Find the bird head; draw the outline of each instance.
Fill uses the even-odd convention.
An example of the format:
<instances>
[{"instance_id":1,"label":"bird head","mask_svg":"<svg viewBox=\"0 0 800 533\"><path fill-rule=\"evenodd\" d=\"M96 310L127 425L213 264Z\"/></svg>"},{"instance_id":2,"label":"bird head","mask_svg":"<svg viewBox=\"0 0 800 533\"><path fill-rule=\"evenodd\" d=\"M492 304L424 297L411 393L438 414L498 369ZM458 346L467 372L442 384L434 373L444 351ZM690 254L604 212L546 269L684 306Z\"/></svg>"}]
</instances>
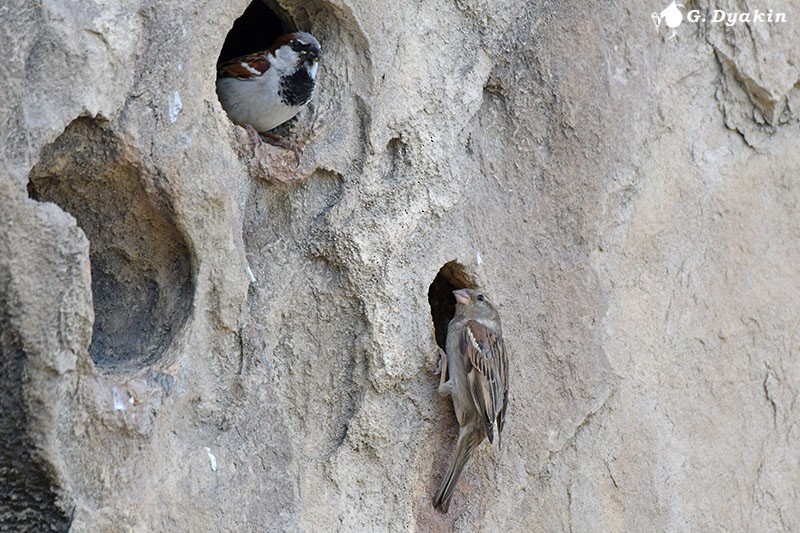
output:
<instances>
[{"instance_id":1,"label":"bird head","mask_svg":"<svg viewBox=\"0 0 800 533\"><path fill-rule=\"evenodd\" d=\"M271 67L282 73L293 73L301 69L306 69L316 75L316 70L321 53L320 43L311 34L304 32L296 32L281 36L276 40L271 49L272 56L270 62Z\"/></svg>"},{"instance_id":2,"label":"bird head","mask_svg":"<svg viewBox=\"0 0 800 533\"><path fill-rule=\"evenodd\" d=\"M321 53L321 48L319 42L310 34L304 32L294 33L295 36L289 43L290 48L298 55L298 63L310 65L316 64L319 60Z\"/></svg>"},{"instance_id":3,"label":"bird head","mask_svg":"<svg viewBox=\"0 0 800 533\"><path fill-rule=\"evenodd\" d=\"M460 316L468 319L479 318L493 318L497 316L497 312L483 291L466 288L453 291L453 294L456 300L456 316Z\"/></svg>"}]
</instances>

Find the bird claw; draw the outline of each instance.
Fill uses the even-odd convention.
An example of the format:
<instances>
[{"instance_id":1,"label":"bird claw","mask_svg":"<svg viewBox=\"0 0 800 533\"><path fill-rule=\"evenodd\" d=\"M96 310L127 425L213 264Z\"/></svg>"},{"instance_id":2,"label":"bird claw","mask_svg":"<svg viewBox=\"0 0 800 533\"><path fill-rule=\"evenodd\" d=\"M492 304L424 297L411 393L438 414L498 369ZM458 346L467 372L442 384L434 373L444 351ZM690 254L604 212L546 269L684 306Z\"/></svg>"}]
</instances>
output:
<instances>
[{"instance_id":1,"label":"bird claw","mask_svg":"<svg viewBox=\"0 0 800 533\"><path fill-rule=\"evenodd\" d=\"M432 374L438 376L446 369L447 363L447 357L446 352L439 347L438 350L439 356L439 360L437 365L437 369Z\"/></svg>"},{"instance_id":2,"label":"bird claw","mask_svg":"<svg viewBox=\"0 0 800 533\"><path fill-rule=\"evenodd\" d=\"M451 393L451 383L449 379L447 353L439 347L439 363L437 367L437 371L433 375L439 375L439 385L437 390L439 394L445 396Z\"/></svg>"},{"instance_id":3,"label":"bird claw","mask_svg":"<svg viewBox=\"0 0 800 533\"><path fill-rule=\"evenodd\" d=\"M254 127L249 124L244 124L244 127L253 145L259 145L262 141L261 137L258 131Z\"/></svg>"},{"instance_id":4,"label":"bird claw","mask_svg":"<svg viewBox=\"0 0 800 533\"><path fill-rule=\"evenodd\" d=\"M243 124L252 144L256 147L265 141L272 145L288 150L292 151L295 157L296 163L296 168L299 168L303 152L301 148L295 143L272 133L259 131L249 124Z\"/></svg>"},{"instance_id":5,"label":"bird claw","mask_svg":"<svg viewBox=\"0 0 800 533\"><path fill-rule=\"evenodd\" d=\"M258 134L271 144L285 149L293 151L296 161L296 169L300 166L302 151L300 147L296 143L268 132L258 132Z\"/></svg>"}]
</instances>

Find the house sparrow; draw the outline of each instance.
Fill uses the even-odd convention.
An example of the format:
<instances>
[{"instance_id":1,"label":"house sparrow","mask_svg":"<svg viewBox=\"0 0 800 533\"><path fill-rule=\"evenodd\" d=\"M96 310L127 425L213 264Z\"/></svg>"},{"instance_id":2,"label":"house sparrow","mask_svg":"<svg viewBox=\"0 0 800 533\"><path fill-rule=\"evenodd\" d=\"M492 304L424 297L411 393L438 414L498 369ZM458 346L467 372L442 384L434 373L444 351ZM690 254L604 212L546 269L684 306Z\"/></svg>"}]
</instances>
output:
<instances>
[{"instance_id":1,"label":"house sparrow","mask_svg":"<svg viewBox=\"0 0 800 533\"><path fill-rule=\"evenodd\" d=\"M492 444L496 429L499 442L504 424L508 402L508 359L504 346L499 315L483 292L473 289L453 290L456 301L455 315L449 324L446 342L446 353L442 352L439 393L451 395L459 427L459 434L455 452L441 486L432 504L446 514L456 484L462 470L477 446L487 438Z\"/></svg>"},{"instance_id":2,"label":"house sparrow","mask_svg":"<svg viewBox=\"0 0 800 533\"><path fill-rule=\"evenodd\" d=\"M233 122L261 135L280 144L280 138L267 132L293 118L310 100L314 91L321 48L317 40L310 33L296 32L279 37L270 49L222 62L217 65L217 91L221 104Z\"/></svg>"}]
</instances>

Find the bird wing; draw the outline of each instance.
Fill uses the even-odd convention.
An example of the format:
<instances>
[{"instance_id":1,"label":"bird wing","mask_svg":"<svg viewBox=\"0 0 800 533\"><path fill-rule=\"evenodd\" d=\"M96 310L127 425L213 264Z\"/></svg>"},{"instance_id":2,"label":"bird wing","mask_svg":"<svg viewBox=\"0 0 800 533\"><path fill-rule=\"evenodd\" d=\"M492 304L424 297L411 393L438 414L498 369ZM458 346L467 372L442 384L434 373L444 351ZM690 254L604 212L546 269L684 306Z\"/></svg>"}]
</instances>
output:
<instances>
[{"instance_id":1,"label":"bird wing","mask_svg":"<svg viewBox=\"0 0 800 533\"><path fill-rule=\"evenodd\" d=\"M262 51L221 62L217 66L217 74L218 78L232 77L245 80L253 79L261 76L269 69L270 65L268 58L269 51Z\"/></svg>"},{"instance_id":2,"label":"bird wing","mask_svg":"<svg viewBox=\"0 0 800 533\"><path fill-rule=\"evenodd\" d=\"M502 432L508 400L508 361L502 338L497 332L475 321L468 321L460 340L460 349L465 358L468 382L473 400L479 412L484 417L489 441L493 442L493 426L496 420L498 427L498 434Z\"/></svg>"}]
</instances>

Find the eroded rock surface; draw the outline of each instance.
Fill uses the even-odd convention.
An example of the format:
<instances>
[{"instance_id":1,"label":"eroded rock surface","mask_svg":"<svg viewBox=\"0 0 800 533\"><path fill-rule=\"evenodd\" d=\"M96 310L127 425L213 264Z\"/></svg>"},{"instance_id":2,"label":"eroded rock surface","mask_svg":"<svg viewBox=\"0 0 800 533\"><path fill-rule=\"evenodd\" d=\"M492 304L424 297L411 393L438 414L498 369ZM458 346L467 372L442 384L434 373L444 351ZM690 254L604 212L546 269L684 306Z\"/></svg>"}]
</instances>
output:
<instances>
[{"instance_id":1,"label":"eroded rock surface","mask_svg":"<svg viewBox=\"0 0 800 533\"><path fill-rule=\"evenodd\" d=\"M800 528L797 327L800 316L800 222L798 218L800 10L791 3L686 2L709 20L656 28L650 16L663 4L482 1L404 3L266 0L264 32L302 28L318 37L325 51L314 104L285 130L306 142L300 162L277 146L253 146L245 131L229 122L214 93L215 64L233 22L249 5L238 2L13 2L0 8L0 139L0 346L2 350L0 527L84 531L677 530L796 530ZM457 429L449 400L436 395L437 338L448 318L447 290L460 285L483 286L499 307L511 360L511 400L502 451L483 445L462 477L447 516L430 505L453 448ZM786 12L785 23L712 24L712 11L756 9Z\"/></svg>"}]
</instances>

